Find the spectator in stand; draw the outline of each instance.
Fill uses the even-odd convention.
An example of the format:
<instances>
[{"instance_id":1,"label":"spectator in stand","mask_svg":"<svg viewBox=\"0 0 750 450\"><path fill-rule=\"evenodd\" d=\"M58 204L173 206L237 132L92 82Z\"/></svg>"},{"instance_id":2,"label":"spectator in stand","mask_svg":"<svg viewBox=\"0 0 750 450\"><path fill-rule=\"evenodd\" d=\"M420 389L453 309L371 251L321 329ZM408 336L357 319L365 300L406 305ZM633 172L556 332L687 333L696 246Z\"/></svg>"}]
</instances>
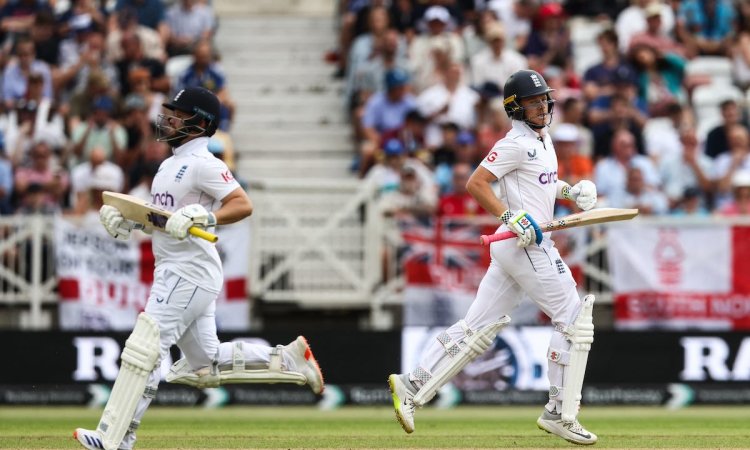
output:
<instances>
[{"instance_id":1,"label":"spectator in stand","mask_svg":"<svg viewBox=\"0 0 750 450\"><path fill-rule=\"evenodd\" d=\"M426 164L431 164L431 155L425 144L425 131L427 124L427 119L419 113L418 109L414 109L406 114L403 125L401 128L385 133L381 138L385 142L392 138L398 139L405 148L408 155L415 157Z\"/></svg>"},{"instance_id":2,"label":"spectator in stand","mask_svg":"<svg viewBox=\"0 0 750 450\"><path fill-rule=\"evenodd\" d=\"M540 6L535 17L532 29L522 53L528 58L528 67L541 73L549 65L554 65L566 69L571 63L573 55L569 29L566 24L566 15L560 3L550 2Z\"/></svg>"},{"instance_id":3,"label":"spectator in stand","mask_svg":"<svg viewBox=\"0 0 750 450\"><path fill-rule=\"evenodd\" d=\"M167 42L170 33L169 28L165 21L165 5L163 0L117 0L115 7L114 12L110 17L110 24L109 29L114 29L119 19L119 15L126 11L135 11L137 18L139 24L150 28L158 32L161 38L162 42Z\"/></svg>"},{"instance_id":4,"label":"spectator in stand","mask_svg":"<svg viewBox=\"0 0 750 450\"><path fill-rule=\"evenodd\" d=\"M108 77L101 71L96 70L91 72L88 78L85 89L81 92L76 93L71 97L67 106L68 111L67 122L67 130L74 130L81 120L87 120L91 115L93 111L92 106L92 99L102 96L112 96L119 93L119 89L115 91L110 86Z\"/></svg>"},{"instance_id":5,"label":"spectator in stand","mask_svg":"<svg viewBox=\"0 0 750 450\"><path fill-rule=\"evenodd\" d=\"M687 49L688 55L726 55L730 48L735 28L736 14L734 6L730 0L684 0L680 4L676 29L677 36Z\"/></svg>"},{"instance_id":6,"label":"spectator in stand","mask_svg":"<svg viewBox=\"0 0 750 450\"><path fill-rule=\"evenodd\" d=\"M627 60L620 51L618 45L618 37L614 30L607 29L598 34L597 41L602 57L602 62L592 66L585 71L583 78L583 90L584 98L588 101L593 101L600 97L609 97L615 93L615 79L624 79L623 74L627 77L634 72Z\"/></svg>"},{"instance_id":7,"label":"spectator in stand","mask_svg":"<svg viewBox=\"0 0 750 450\"><path fill-rule=\"evenodd\" d=\"M638 78L638 94L640 99L647 104L648 113L649 117L663 117L667 114L669 105L673 103L687 104L687 93L683 84L685 73L686 61L678 55L671 53L662 53L660 49L641 43L633 46L630 53L631 61L636 70Z\"/></svg>"},{"instance_id":8,"label":"spectator in stand","mask_svg":"<svg viewBox=\"0 0 750 450\"><path fill-rule=\"evenodd\" d=\"M718 214L725 216L750 216L750 171L747 170L738 171L733 175L731 183L732 191L732 197L725 205L718 210Z\"/></svg>"},{"instance_id":9,"label":"spectator in stand","mask_svg":"<svg viewBox=\"0 0 750 450\"><path fill-rule=\"evenodd\" d=\"M24 164L16 169L14 190L21 208L25 206L31 208L36 192L27 192L32 185L40 185L43 204L50 210L59 210L62 204L69 185L69 178L67 172L54 161L51 148L45 141L39 141L34 143L30 152L30 162ZM27 197L27 193L32 195ZM33 206L38 209L38 205Z\"/></svg>"},{"instance_id":10,"label":"spectator in stand","mask_svg":"<svg viewBox=\"0 0 750 450\"><path fill-rule=\"evenodd\" d=\"M632 37L646 31L648 26L645 9L651 3L657 3L661 8L661 20L662 32L664 35L671 36L675 27L675 14L668 2L664 5L658 0L631 0L631 5L620 12L616 19L615 26L615 30L619 39L620 51L624 53L628 51Z\"/></svg>"},{"instance_id":11,"label":"spectator in stand","mask_svg":"<svg viewBox=\"0 0 750 450\"><path fill-rule=\"evenodd\" d=\"M412 0L393 0L390 4L389 8L390 22L394 29L398 31L400 35L404 36L409 43L415 34L420 12Z\"/></svg>"},{"instance_id":12,"label":"spectator in stand","mask_svg":"<svg viewBox=\"0 0 750 450\"><path fill-rule=\"evenodd\" d=\"M645 155L642 133L645 117L642 111L636 106L637 102L630 96L634 95L635 89L632 84L617 84L623 90L605 101L597 101L598 107L591 106L589 110L589 119L593 114L602 112L603 107L610 110L604 110L601 116L605 120L596 122L591 128L594 138L594 161L598 160L609 155L613 147L612 143L615 133L620 130L627 130L631 136L634 136L637 152Z\"/></svg>"},{"instance_id":13,"label":"spectator in stand","mask_svg":"<svg viewBox=\"0 0 750 450\"><path fill-rule=\"evenodd\" d=\"M58 15L59 30L61 36L65 36L71 31L71 27L80 26L82 24L96 30L103 32L108 29L108 17L109 13L103 1L91 0L73 0L67 3L68 8Z\"/></svg>"},{"instance_id":14,"label":"spectator in stand","mask_svg":"<svg viewBox=\"0 0 750 450\"><path fill-rule=\"evenodd\" d=\"M444 6L434 5L426 9L423 18L427 26L426 33L415 36L409 46L409 57L416 80L430 79L429 74L433 72L435 68L433 61L433 53L436 48L444 52L451 61L464 61L466 53L463 41L460 36L451 30L452 22L450 12ZM422 89L428 87L419 85Z\"/></svg>"},{"instance_id":15,"label":"spectator in stand","mask_svg":"<svg viewBox=\"0 0 750 450\"><path fill-rule=\"evenodd\" d=\"M716 182L717 190L717 201L716 206L721 207L728 199L732 186L732 180L735 173L742 171L750 171L750 134L747 128L741 125L732 125L728 131L728 137L729 151L721 154L715 158L713 167L714 173L713 177Z\"/></svg>"},{"instance_id":16,"label":"spectator in stand","mask_svg":"<svg viewBox=\"0 0 750 450\"><path fill-rule=\"evenodd\" d=\"M471 81L474 86L481 86L485 83L490 82L498 86L502 86L509 77L517 71L528 68L528 63L525 57L513 49L506 47L504 27L497 22L487 26L485 33L485 37L488 43L488 47L480 51L471 58Z\"/></svg>"},{"instance_id":17,"label":"spectator in stand","mask_svg":"<svg viewBox=\"0 0 750 450\"><path fill-rule=\"evenodd\" d=\"M421 93L426 89L444 81L446 74L450 65L454 60L451 53L450 44L447 38L444 36L430 40L431 48L430 58L425 65L413 69L414 75L413 89L417 93Z\"/></svg>"},{"instance_id":18,"label":"spectator in stand","mask_svg":"<svg viewBox=\"0 0 750 450\"><path fill-rule=\"evenodd\" d=\"M487 32L493 25L501 25L494 11L489 9L478 11L477 17L467 26L463 27L462 33L462 37L465 43L466 52L469 62L480 52L488 48L488 41ZM515 49L509 45L509 48Z\"/></svg>"},{"instance_id":19,"label":"spectator in stand","mask_svg":"<svg viewBox=\"0 0 750 450\"><path fill-rule=\"evenodd\" d=\"M97 177L106 178L112 191L123 192L125 185L125 176L120 166L107 160L105 151L99 147L91 149L88 160L71 168L71 190L70 201L73 214L83 214L95 203L91 197L92 184Z\"/></svg>"},{"instance_id":20,"label":"spectator in stand","mask_svg":"<svg viewBox=\"0 0 750 450\"><path fill-rule=\"evenodd\" d=\"M112 22L117 26L113 29L110 29L106 38L106 49L107 57L112 61L118 61L123 58L123 53L121 45L122 36L129 34L133 34L137 35L142 46L144 56L151 59L155 59L163 62L166 61L166 52L164 47L164 43L157 31L153 29L138 23L138 18L136 13L133 9L127 8L120 11L117 15L117 20Z\"/></svg>"},{"instance_id":21,"label":"spectator in stand","mask_svg":"<svg viewBox=\"0 0 750 450\"><path fill-rule=\"evenodd\" d=\"M558 160L557 179L564 179L573 185L584 179L591 179L593 172L593 164L590 158L579 153L580 134L577 127L573 124L563 123L558 126L551 134Z\"/></svg>"},{"instance_id":22,"label":"spectator in stand","mask_svg":"<svg viewBox=\"0 0 750 450\"><path fill-rule=\"evenodd\" d=\"M120 82L120 96L123 98L129 94L131 89L128 81L128 75L131 69L136 66L147 68L151 75L151 90L163 93L166 95L170 92L170 81L166 73L164 63L156 59L150 58L144 55L140 39L136 33L124 33L121 40L121 46L123 53L123 58L114 62L117 69Z\"/></svg>"},{"instance_id":23,"label":"spectator in stand","mask_svg":"<svg viewBox=\"0 0 750 450\"><path fill-rule=\"evenodd\" d=\"M112 98L104 96L93 99L93 112L90 118L84 122L80 122L72 132L71 136L73 155L77 160L88 159L92 150L99 147L104 150L106 159L117 163L122 159L124 150L128 147L126 130L112 117L115 105Z\"/></svg>"},{"instance_id":24,"label":"spectator in stand","mask_svg":"<svg viewBox=\"0 0 750 450\"><path fill-rule=\"evenodd\" d=\"M351 46L347 60L346 76L347 90L348 95L353 94L353 86L355 79L361 68L371 58L375 56L378 45L383 43L385 37L389 30L389 17L387 9L383 7L375 7L369 9L367 24L368 24L367 32L356 37ZM406 43L396 33L397 39L397 56L406 57Z\"/></svg>"},{"instance_id":25,"label":"spectator in stand","mask_svg":"<svg viewBox=\"0 0 750 450\"><path fill-rule=\"evenodd\" d=\"M362 120L362 125L364 140L361 147L360 160L358 165L360 176L364 176L374 162L375 154L380 145L383 134L397 130L403 126L405 117L410 111L416 108L416 102L414 97L409 91L410 78L408 72L402 69L390 69L385 76L385 91L378 92L369 98L365 105Z\"/></svg>"},{"instance_id":26,"label":"spectator in stand","mask_svg":"<svg viewBox=\"0 0 750 450\"><path fill-rule=\"evenodd\" d=\"M488 214L468 192L466 189L466 184L474 169L470 164L462 162L455 164L452 168L451 189L446 193L440 196L438 206L437 215L441 217L455 217L453 216L469 217Z\"/></svg>"},{"instance_id":27,"label":"spectator in stand","mask_svg":"<svg viewBox=\"0 0 750 450\"><path fill-rule=\"evenodd\" d=\"M179 78L179 82L175 92L190 87L203 87L214 93L219 99L221 103L221 117L219 121L219 128L225 131L229 129L235 108L235 104L230 95L226 85L226 78L222 70L215 57L212 46L209 41L204 41L196 44L193 53L193 62Z\"/></svg>"},{"instance_id":28,"label":"spectator in stand","mask_svg":"<svg viewBox=\"0 0 750 450\"><path fill-rule=\"evenodd\" d=\"M154 122L150 120L148 102L141 94L133 92L124 100L123 105L124 117L121 118L120 122L127 134L127 146L120 159L119 164L126 173L130 173L135 167L144 150L145 146L153 139L153 129L152 125ZM133 185L128 182L128 186Z\"/></svg>"},{"instance_id":29,"label":"spectator in stand","mask_svg":"<svg viewBox=\"0 0 750 450\"><path fill-rule=\"evenodd\" d=\"M456 123L461 129L474 129L476 125L476 108L480 99L479 94L468 86L463 79L463 69L460 63L452 62L447 70L444 82L435 85L422 92L416 100L419 110L430 122L426 131L426 143L428 147L436 147L440 145L442 140L439 125L448 122Z\"/></svg>"},{"instance_id":30,"label":"spectator in stand","mask_svg":"<svg viewBox=\"0 0 750 450\"><path fill-rule=\"evenodd\" d=\"M691 111L689 107L684 107L677 103L672 103L666 106L666 114L665 118L670 119L663 125L658 125L662 119L649 119L644 128L644 142L647 155L653 159L656 164L668 159L675 157L679 158L682 152L683 144L680 137L682 128L693 126L694 122L690 116Z\"/></svg>"},{"instance_id":31,"label":"spectator in stand","mask_svg":"<svg viewBox=\"0 0 750 450\"><path fill-rule=\"evenodd\" d=\"M698 190L703 198L707 194L711 195L713 188L712 176L713 161L703 153L694 127L688 125L680 128L681 151L671 154L662 160L659 168L663 189L669 201L670 208L675 208L684 203L683 195L689 189Z\"/></svg>"},{"instance_id":32,"label":"spectator in stand","mask_svg":"<svg viewBox=\"0 0 750 450\"><path fill-rule=\"evenodd\" d=\"M366 182L374 183L377 189L380 194L397 190L400 183L400 174L402 169L408 166L415 170L420 180L420 188L429 190L435 193L436 191L435 185L432 179L432 173L427 167L415 158L408 156L402 144L396 139L389 139L383 146L382 160L373 166L365 178Z\"/></svg>"},{"instance_id":33,"label":"spectator in stand","mask_svg":"<svg viewBox=\"0 0 750 450\"><path fill-rule=\"evenodd\" d=\"M141 98L145 105L146 119L148 124L153 124L157 122L158 116L162 109L162 104L167 97L161 92L155 92L151 90L151 79L150 72L145 68L136 66L129 71L128 78L128 82L131 87L131 91L125 99L125 103L129 99Z\"/></svg>"},{"instance_id":34,"label":"spectator in stand","mask_svg":"<svg viewBox=\"0 0 750 450\"><path fill-rule=\"evenodd\" d=\"M722 119L722 123L709 131L706 138L705 147L705 152L710 158L715 158L719 155L729 150L729 141L728 137L730 129L736 125L740 125L747 128L747 124L743 118L737 101L733 99L728 99L720 102L720 108Z\"/></svg>"},{"instance_id":35,"label":"spectator in stand","mask_svg":"<svg viewBox=\"0 0 750 450\"><path fill-rule=\"evenodd\" d=\"M491 0L486 3L487 8L493 11L498 19L505 27L506 38L509 46L515 50L520 51L526 46L531 29L531 20L535 15L540 2L537 0Z\"/></svg>"},{"instance_id":36,"label":"spectator in stand","mask_svg":"<svg viewBox=\"0 0 750 450\"><path fill-rule=\"evenodd\" d=\"M495 143L504 137L511 128L511 121L504 109L503 100L502 96L489 101L486 109L487 113L479 116L486 118L477 125L477 146L481 151L485 151L493 147Z\"/></svg>"},{"instance_id":37,"label":"spectator in stand","mask_svg":"<svg viewBox=\"0 0 750 450\"><path fill-rule=\"evenodd\" d=\"M166 11L165 21L169 30L169 37L165 40L168 56L191 54L198 43L212 40L215 27L215 14L210 6L197 0L179 0Z\"/></svg>"},{"instance_id":38,"label":"spectator in stand","mask_svg":"<svg viewBox=\"0 0 750 450\"><path fill-rule=\"evenodd\" d=\"M0 10L0 30L1 34L0 39L7 42L13 42L17 37L26 34L33 24L37 13L44 11L51 11L51 8L47 1L29 0L16 0L14 1L3 1Z\"/></svg>"},{"instance_id":39,"label":"spectator in stand","mask_svg":"<svg viewBox=\"0 0 750 450\"><path fill-rule=\"evenodd\" d=\"M48 10L42 10L37 13L30 31L30 35L35 47L37 58L52 67L59 64L60 50L60 38L57 32L57 25L54 14Z\"/></svg>"},{"instance_id":40,"label":"spectator in stand","mask_svg":"<svg viewBox=\"0 0 750 450\"><path fill-rule=\"evenodd\" d=\"M693 216L704 217L710 214L709 210L705 207L705 197L699 189L695 188L687 188L682 194L680 203L676 205L671 214L675 216Z\"/></svg>"},{"instance_id":41,"label":"spectator in stand","mask_svg":"<svg viewBox=\"0 0 750 450\"><path fill-rule=\"evenodd\" d=\"M663 5L658 1L653 1L644 8L647 26L645 31L633 35L629 45L629 49L637 45L646 45L658 49L663 52L675 54L683 58L687 57L685 48L674 39L666 34L663 29L662 24Z\"/></svg>"},{"instance_id":42,"label":"spectator in stand","mask_svg":"<svg viewBox=\"0 0 750 450\"><path fill-rule=\"evenodd\" d=\"M626 129L619 129L613 133L611 155L599 160L594 166L594 177L598 195L605 198L622 196L626 188L627 180L627 172L629 168L634 167L640 169L646 184L657 188L661 183L658 172L650 159L636 153L635 136Z\"/></svg>"},{"instance_id":43,"label":"spectator in stand","mask_svg":"<svg viewBox=\"0 0 750 450\"><path fill-rule=\"evenodd\" d=\"M668 201L665 195L655 187L646 183L642 171L638 167L632 166L627 169L627 179L625 191L617 191L617 193L606 198L608 207L623 208L637 208L640 215L661 215L669 213Z\"/></svg>"},{"instance_id":44,"label":"spectator in stand","mask_svg":"<svg viewBox=\"0 0 750 450\"><path fill-rule=\"evenodd\" d=\"M119 89L120 78L117 68L105 57L104 46L105 36L101 33L94 30L89 25L85 28L71 27L74 37L63 41L61 45L61 61L60 68L55 71L54 82L56 91L62 95L63 99L69 99L74 94L85 90L91 73L96 72L103 73L107 78L109 86L114 89Z\"/></svg>"},{"instance_id":45,"label":"spectator in stand","mask_svg":"<svg viewBox=\"0 0 750 450\"><path fill-rule=\"evenodd\" d=\"M747 91L750 87L750 2L740 0L737 4L738 11L737 30L732 42L730 49L730 56L732 60L732 73L734 83L744 91Z\"/></svg>"},{"instance_id":46,"label":"spectator in stand","mask_svg":"<svg viewBox=\"0 0 750 450\"><path fill-rule=\"evenodd\" d=\"M375 40L373 52L366 61L361 63L352 75L351 84L347 86L347 95L351 104L355 109L361 107L374 92L385 90L384 80L385 73L389 70L398 68L404 70L408 70L409 64L407 56L401 47L405 47L401 37L396 30L390 29L385 31L382 37Z\"/></svg>"},{"instance_id":47,"label":"spectator in stand","mask_svg":"<svg viewBox=\"0 0 750 450\"><path fill-rule=\"evenodd\" d=\"M6 108L12 108L15 101L23 98L27 90L29 78L32 73L36 73L41 74L43 81L43 96L47 98L53 98L53 92L51 72L49 65L41 60L36 59L34 43L30 38L22 37L17 40L15 46L14 58L5 66L2 82L2 95Z\"/></svg>"},{"instance_id":48,"label":"spectator in stand","mask_svg":"<svg viewBox=\"0 0 750 450\"><path fill-rule=\"evenodd\" d=\"M427 221L435 214L437 201L433 190L422 188L422 181L414 168L410 166L406 165L401 168L399 173L400 177L397 189L386 192L379 198L379 207L382 213L387 217L394 217L398 219L414 219L422 221Z\"/></svg>"},{"instance_id":49,"label":"spectator in stand","mask_svg":"<svg viewBox=\"0 0 750 450\"><path fill-rule=\"evenodd\" d=\"M13 213L13 207L11 201L13 194L14 179L13 170L13 166L11 162L7 157L4 140L2 134L0 134L0 215L8 215Z\"/></svg>"},{"instance_id":50,"label":"spectator in stand","mask_svg":"<svg viewBox=\"0 0 750 450\"><path fill-rule=\"evenodd\" d=\"M550 128L550 132L554 135L554 131L560 126L568 124L575 126L578 133L578 148L577 153L590 159L593 157L593 149L594 141L592 131L587 126L583 125L584 109L585 102L580 98L576 97L570 97L559 104L556 103L555 116L559 116L559 119L555 121Z\"/></svg>"}]
</instances>

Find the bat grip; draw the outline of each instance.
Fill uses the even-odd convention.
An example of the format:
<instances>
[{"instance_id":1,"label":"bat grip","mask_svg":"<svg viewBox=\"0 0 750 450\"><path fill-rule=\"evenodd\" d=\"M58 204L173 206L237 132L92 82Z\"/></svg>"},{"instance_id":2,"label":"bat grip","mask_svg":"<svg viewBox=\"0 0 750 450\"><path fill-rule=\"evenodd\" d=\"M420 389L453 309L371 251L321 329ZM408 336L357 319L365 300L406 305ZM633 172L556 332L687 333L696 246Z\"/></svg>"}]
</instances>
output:
<instances>
[{"instance_id":1,"label":"bat grip","mask_svg":"<svg viewBox=\"0 0 750 450\"><path fill-rule=\"evenodd\" d=\"M194 226L194 227L189 228L188 232L192 235L210 242L214 243L218 241L218 236L203 229Z\"/></svg>"},{"instance_id":2,"label":"bat grip","mask_svg":"<svg viewBox=\"0 0 750 450\"><path fill-rule=\"evenodd\" d=\"M517 236L513 231L505 231L503 232L497 233L489 235L482 235L480 238L482 245L488 245L494 242L509 239Z\"/></svg>"}]
</instances>

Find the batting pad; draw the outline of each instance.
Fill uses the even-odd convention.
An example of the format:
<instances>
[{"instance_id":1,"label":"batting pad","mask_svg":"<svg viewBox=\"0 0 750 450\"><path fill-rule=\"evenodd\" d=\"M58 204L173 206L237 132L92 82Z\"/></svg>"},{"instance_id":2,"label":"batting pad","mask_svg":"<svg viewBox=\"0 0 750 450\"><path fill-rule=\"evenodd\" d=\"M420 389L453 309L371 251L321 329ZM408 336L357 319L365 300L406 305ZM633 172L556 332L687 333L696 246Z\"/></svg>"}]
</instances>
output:
<instances>
[{"instance_id":1,"label":"batting pad","mask_svg":"<svg viewBox=\"0 0 750 450\"><path fill-rule=\"evenodd\" d=\"M110 396L105 408L97 429L102 435L105 450L117 450L133 419L136 407L145 390L148 379L156 364L159 357L160 337L159 329L156 321L144 313L140 313L131 336L127 340L121 356L121 367Z\"/></svg>"},{"instance_id":2,"label":"batting pad","mask_svg":"<svg viewBox=\"0 0 750 450\"><path fill-rule=\"evenodd\" d=\"M565 368L562 397L562 421L567 422L574 422L576 418L581 397L582 386L589 352L594 339L593 308L595 297L591 295L586 295L583 300L583 306L572 326L572 332L566 333L571 343L571 347L569 351L569 362Z\"/></svg>"}]
</instances>

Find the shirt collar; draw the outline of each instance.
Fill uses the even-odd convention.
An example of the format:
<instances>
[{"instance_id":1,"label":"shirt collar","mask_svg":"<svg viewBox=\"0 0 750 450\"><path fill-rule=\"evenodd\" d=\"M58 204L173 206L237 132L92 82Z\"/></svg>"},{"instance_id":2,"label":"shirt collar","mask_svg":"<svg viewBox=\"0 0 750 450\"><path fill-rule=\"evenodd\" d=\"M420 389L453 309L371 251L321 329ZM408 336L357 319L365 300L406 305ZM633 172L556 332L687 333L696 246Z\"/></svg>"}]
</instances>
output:
<instances>
[{"instance_id":1,"label":"shirt collar","mask_svg":"<svg viewBox=\"0 0 750 450\"><path fill-rule=\"evenodd\" d=\"M513 128L514 128L521 132L525 135L532 138L537 139L540 137L545 138L547 134L548 126L546 126L539 130L538 132L530 127L525 121L513 120L512 123Z\"/></svg>"},{"instance_id":2,"label":"shirt collar","mask_svg":"<svg viewBox=\"0 0 750 450\"><path fill-rule=\"evenodd\" d=\"M202 149L207 151L207 147L209 139L208 137L199 137L194 139L193 139L182 145L178 147L172 149L173 155L177 156L186 155L192 153L193 151Z\"/></svg>"}]
</instances>

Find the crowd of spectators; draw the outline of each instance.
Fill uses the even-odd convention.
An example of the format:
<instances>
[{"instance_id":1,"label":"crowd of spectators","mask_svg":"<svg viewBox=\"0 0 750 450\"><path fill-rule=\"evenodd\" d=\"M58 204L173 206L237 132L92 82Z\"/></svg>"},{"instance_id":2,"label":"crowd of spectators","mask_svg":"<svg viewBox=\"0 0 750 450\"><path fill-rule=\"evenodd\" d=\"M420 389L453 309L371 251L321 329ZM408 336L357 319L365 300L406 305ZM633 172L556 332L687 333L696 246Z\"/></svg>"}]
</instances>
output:
<instances>
[{"instance_id":1,"label":"crowd of spectators","mask_svg":"<svg viewBox=\"0 0 750 450\"><path fill-rule=\"evenodd\" d=\"M233 106L213 43L217 22L210 0L123 0L109 1L87 0L0 0L0 168L0 214L63 213L83 214L95 208L102 190L125 192L150 200L150 183L160 164L170 154L167 145L155 141L155 124L162 102L186 86L201 86L216 92L224 104L219 130L208 147L232 166L232 144L227 131L231 125Z\"/></svg>"},{"instance_id":2,"label":"crowd of spectators","mask_svg":"<svg viewBox=\"0 0 750 450\"><path fill-rule=\"evenodd\" d=\"M558 177L572 184L582 179L592 179L598 187L600 206L639 208L642 214L717 215L750 215L750 143L745 92L750 86L750 2L739 0L633 0L629 1L476 0L342 0L340 7L340 30L336 77L342 77L357 147L352 170L379 185L387 214L404 213L424 217L483 214L464 189L466 178L511 125L503 107L502 87L510 74L526 67L541 72L552 89L556 103L550 132L559 157ZM598 30L595 39L599 57L587 67L578 67L575 59L585 56L570 32L575 25ZM729 78L713 78L711 71L696 74L687 70L690 63L710 56L733 67ZM717 112L708 118L692 94L702 89L709 94ZM726 95L727 87L741 95Z\"/></svg>"}]
</instances>

